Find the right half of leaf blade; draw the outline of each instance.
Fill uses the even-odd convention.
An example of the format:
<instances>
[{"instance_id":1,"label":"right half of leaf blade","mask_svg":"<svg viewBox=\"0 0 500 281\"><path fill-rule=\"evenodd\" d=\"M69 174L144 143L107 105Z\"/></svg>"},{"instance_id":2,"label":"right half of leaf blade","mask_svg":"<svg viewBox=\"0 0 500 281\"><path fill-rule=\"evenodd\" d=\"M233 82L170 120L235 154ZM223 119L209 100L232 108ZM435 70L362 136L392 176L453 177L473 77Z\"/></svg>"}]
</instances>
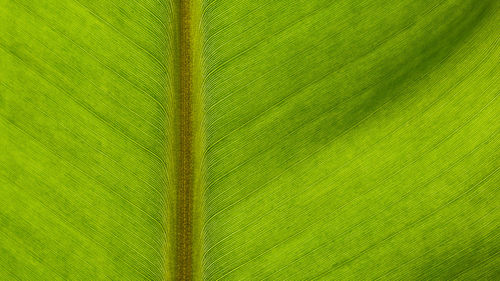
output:
<instances>
[{"instance_id":1,"label":"right half of leaf blade","mask_svg":"<svg viewBox=\"0 0 500 281\"><path fill-rule=\"evenodd\" d=\"M205 79L203 84L206 118L206 170L204 236L204 275L207 280L286 280L447 279L492 279L498 272L498 212L495 206L498 199L499 102L498 59L500 52L498 37L499 6L497 1L293 1L217 1L206 3L203 10Z\"/></svg>"}]
</instances>

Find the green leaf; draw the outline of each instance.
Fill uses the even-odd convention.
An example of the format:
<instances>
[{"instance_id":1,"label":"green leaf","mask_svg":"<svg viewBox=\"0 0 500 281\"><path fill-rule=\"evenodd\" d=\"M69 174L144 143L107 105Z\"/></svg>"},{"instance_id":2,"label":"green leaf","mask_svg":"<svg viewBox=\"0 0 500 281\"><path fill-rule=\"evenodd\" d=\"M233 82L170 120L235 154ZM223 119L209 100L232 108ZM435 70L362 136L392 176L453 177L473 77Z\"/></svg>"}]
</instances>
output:
<instances>
[{"instance_id":1,"label":"green leaf","mask_svg":"<svg viewBox=\"0 0 500 281\"><path fill-rule=\"evenodd\" d=\"M483 280L499 279L499 214L498 210L500 175L499 29L500 1L491 0L390 0L298 0L294 1L230 0L101 0L0 0L0 280L13 280Z\"/></svg>"}]
</instances>

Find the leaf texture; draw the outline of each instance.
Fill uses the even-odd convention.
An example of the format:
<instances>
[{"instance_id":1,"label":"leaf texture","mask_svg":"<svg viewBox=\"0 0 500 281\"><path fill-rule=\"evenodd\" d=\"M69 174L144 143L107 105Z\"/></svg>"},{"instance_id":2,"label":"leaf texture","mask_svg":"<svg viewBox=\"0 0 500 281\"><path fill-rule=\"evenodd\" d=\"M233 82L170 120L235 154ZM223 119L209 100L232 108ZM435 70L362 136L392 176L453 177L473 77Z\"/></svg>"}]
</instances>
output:
<instances>
[{"instance_id":1,"label":"leaf texture","mask_svg":"<svg viewBox=\"0 0 500 281\"><path fill-rule=\"evenodd\" d=\"M0 280L458 280L495 280L499 278L498 195L500 159L499 42L500 2L493 0L386 1L376 0L298 0L294 1L230 0L131 0L44 0L40 1L0 0ZM182 5L186 5L188 20L183 20ZM182 173L182 164L190 168Z\"/></svg>"},{"instance_id":2,"label":"leaf texture","mask_svg":"<svg viewBox=\"0 0 500 281\"><path fill-rule=\"evenodd\" d=\"M368 280L377 278L394 280L465 279L493 279L498 276L498 209L499 127L498 32L498 2L456 1L293 1L264 2L265 1L214 1L206 5L203 19L205 34L205 82L207 147L206 151L205 226L204 277L208 280Z\"/></svg>"},{"instance_id":3,"label":"leaf texture","mask_svg":"<svg viewBox=\"0 0 500 281\"><path fill-rule=\"evenodd\" d=\"M170 10L167 4L157 1L19 1L1 0L0 47L1 78L0 119L1 133L0 182L0 280L88 280L111 279L117 280L160 279L164 276L163 253L168 248L164 238L167 207L165 189L168 181L165 170L168 160L166 152L169 101L167 80L168 72Z\"/></svg>"}]
</instances>

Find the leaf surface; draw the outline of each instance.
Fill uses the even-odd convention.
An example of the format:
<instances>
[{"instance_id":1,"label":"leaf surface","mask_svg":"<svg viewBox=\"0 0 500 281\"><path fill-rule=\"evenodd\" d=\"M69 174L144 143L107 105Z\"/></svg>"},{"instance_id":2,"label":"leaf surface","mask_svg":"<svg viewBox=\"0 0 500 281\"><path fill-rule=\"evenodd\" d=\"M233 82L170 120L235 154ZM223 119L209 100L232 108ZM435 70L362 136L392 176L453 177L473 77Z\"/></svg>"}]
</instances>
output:
<instances>
[{"instance_id":1,"label":"leaf surface","mask_svg":"<svg viewBox=\"0 0 500 281\"><path fill-rule=\"evenodd\" d=\"M2 0L0 4L1 23L0 28L0 139L2 151L0 159L0 279L41 280L88 280L111 279L117 280L160 279L164 276L162 262L165 247L163 214L167 210L165 191L167 180L164 173L167 156L165 152L168 99L167 71L169 10L167 4L156 1L19 1Z\"/></svg>"},{"instance_id":2,"label":"leaf surface","mask_svg":"<svg viewBox=\"0 0 500 281\"><path fill-rule=\"evenodd\" d=\"M0 0L0 278L4 280L173 280L177 279L212 280L493 280L499 277L498 203L500 132L499 34L500 2L492 0L392 1L370 0L308 1L218 0L189 2L189 21L181 21L179 1ZM179 200L179 187L185 179L178 171L184 139L189 139L193 156L189 200ZM182 79L187 77L191 88L190 115L183 114ZM183 138L185 122L192 122L193 139ZM182 48L183 32L190 32L189 52ZM191 76L182 76L186 60ZM179 259L188 248L190 259ZM178 218L189 218L184 225Z\"/></svg>"}]
</instances>

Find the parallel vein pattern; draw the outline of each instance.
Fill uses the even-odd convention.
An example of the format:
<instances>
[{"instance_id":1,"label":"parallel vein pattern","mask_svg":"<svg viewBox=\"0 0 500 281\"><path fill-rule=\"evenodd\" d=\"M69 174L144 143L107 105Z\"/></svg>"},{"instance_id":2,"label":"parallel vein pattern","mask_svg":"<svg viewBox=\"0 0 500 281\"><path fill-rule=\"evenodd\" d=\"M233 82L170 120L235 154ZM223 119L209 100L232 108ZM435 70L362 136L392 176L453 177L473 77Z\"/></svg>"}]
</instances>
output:
<instances>
[{"instance_id":1,"label":"parallel vein pattern","mask_svg":"<svg viewBox=\"0 0 500 281\"><path fill-rule=\"evenodd\" d=\"M1 0L0 5L0 146L2 151L0 160L0 280L142 280L163 279L165 272L164 250L170 247L165 238L168 203L165 187L170 180L166 175L167 152L165 146L170 137L167 133L170 102L167 94L171 86L168 82L169 71L171 10L163 1L86 1L82 0L40 1Z\"/></svg>"},{"instance_id":2,"label":"parallel vein pattern","mask_svg":"<svg viewBox=\"0 0 500 281\"><path fill-rule=\"evenodd\" d=\"M127 0L0 0L0 280L473 280L494 280L500 278L498 188L500 181L500 64L500 1L490 0L334 0Z\"/></svg>"},{"instance_id":3,"label":"parallel vein pattern","mask_svg":"<svg viewBox=\"0 0 500 281\"><path fill-rule=\"evenodd\" d=\"M207 140L204 236L205 240L203 267L205 280L366 280L491 279L498 275L498 211L495 206L498 199L499 167L499 98L498 58L500 54L498 35L499 5L496 1L322 1L241 1L206 1L203 12L205 72L204 83Z\"/></svg>"}]
</instances>

